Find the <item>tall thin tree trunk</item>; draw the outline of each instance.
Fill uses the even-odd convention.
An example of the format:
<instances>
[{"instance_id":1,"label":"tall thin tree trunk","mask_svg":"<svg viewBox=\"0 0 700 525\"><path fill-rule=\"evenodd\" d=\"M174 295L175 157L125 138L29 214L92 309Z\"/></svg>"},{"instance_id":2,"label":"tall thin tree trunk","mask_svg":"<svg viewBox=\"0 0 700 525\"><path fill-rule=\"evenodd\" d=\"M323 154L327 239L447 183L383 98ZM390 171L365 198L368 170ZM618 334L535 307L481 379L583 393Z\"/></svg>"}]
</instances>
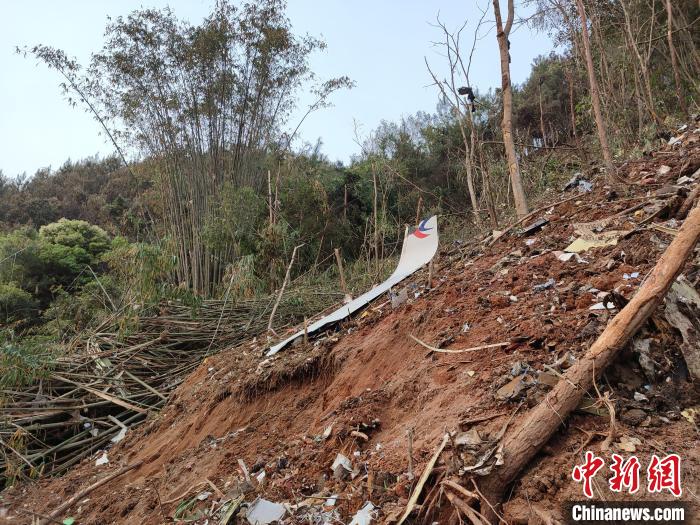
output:
<instances>
[{"instance_id":1,"label":"tall thin tree trunk","mask_svg":"<svg viewBox=\"0 0 700 525\"><path fill-rule=\"evenodd\" d=\"M599 92L593 62L589 37L588 32L588 23L583 0L576 0L579 15L582 27L582 36L586 65L589 81L590 91L595 120L601 147L606 167L606 177L609 182L615 182L616 177L616 173L609 147L606 128L601 109Z\"/></svg>"},{"instance_id":2,"label":"tall thin tree trunk","mask_svg":"<svg viewBox=\"0 0 700 525\"><path fill-rule=\"evenodd\" d=\"M379 259L379 241L378 218L378 204L377 202L378 194L376 170L373 166L373 221L374 225L373 230L373 240L374 246L375 262L378 269Z\"/></svg>"},{"instance_id":3,"label":"tall thin tree trunk","mask_svg":"<svg viewBox=\"0 0 700 525\"><path fill-rule=\"evenodd\" d=\"M470 151L465 151L465 162L467 185L476 225L479 229L481 226L481 220L479 214L479 210L473 179L473 170L472 161L470 155ZM465 146L469 145L465 136Z\"/></svg>"},{"instance_id":4,"label":"tall thin tree trunk","mask_svg":"<svg viewBox=\"0 0 700 525\"><path fill-rule=\"evenodd\" d=\"M684 115L688 113L686 104L682 93L680 73L677 60L676 51L673 39L673 14L671 0L666 0L667 22L667 38L672 67L674 75L674 80L677 97L679 101L681 109Z\"/></svg>"},{"instance_id":5,"label":"tall thin tree trunk","mask_svg":"<svg viewBox=\"0 0 700 525\"><path fill-rule=\"evenodd\" d=\"M493 4L496 21L497 39L499 47L502 78L502 86L503 108L502 131L510 178L518 218L524 217L529 213L526 197L523 186L513 137L512 114L512 92L510 74L509 42L508 37L512 26L514 15L514 9L513 0L508 0L508 17L504 28L501 15L499 0L493 0Z\"/></svg>"},{"instance_id":6,"label":"tall thin tree trunk","mask_svg":"<svg viewBox=\"0 0 700 525\"><path fill-rule=\"evenodd\" d=\"M569 106L571 123L571 132L574 139L578 148L578 139L576 123L576 117L574 101L574 96L573 75L571 71L566 67L565 71L568 87L569 102Z\"/></svg>"},{"instance_id":7,"label":"tall thin tree trunk","mask_svg":"<svg viewBox=\"0 0 700 525\"><path fill-rule=\"evenodd\" d=\"M636 102L637 112L637 130L638 140L642 140L644 124L644 117L643 106L644 104L640 93L640 89L638 79L636 74L633 75L634 83L634 90Z\"/></svg>"},{"instance_id":8,"label":"tall thin tree trunk","mask_svg":"<svg viewBox=\"0 0 700 525\"><path fill-rule=\"evenodd\" d=\"M272 193L271 176L270 170L268 170L267 173L268 197L269 219L269 225L272 226L274 222L274 206Z\"/></svg>"},{"instance_id":9,"label":"tall thin tree trunk","mask_svg":"<svg viewBox=\"0 0 700 525\"><path fill-rule=\"evenodd\" d=\"M634 34L631 25L631 21L627 7L624 0L619 2L624 15L628 43L633 55L637 58L641 73L646 101L649 112L656 124L661 124L662 122L655 109L648 68L648 64L641 55L639 48L636 43Z\"/></svg>"},{"instance_id":10,"label":"tall thin tree trunk","mask_svg":"<svg viewBox=\"0 0 700 525\"><path fill-rule=\"evenodd\" d=\"M344 200L343 213L343 217L344 221L347 221L347 217L348 197L348 193L347 184L345 184L344 187Z\"/></svg>"},{"instance_id":11,"label":"tall thin tree trunk","mask_svg":"<svg viewBox=\"0 0 700 525\"><path fill-rule=\"evenodd\" d=\"M483 149L482 146L479 150L480 163L484 188L487 199L487 207L491 223L492 229L498 229L498 220L496 210L494 197L490 182L490 173L487 169L483 157Z\"/></svg>"},{"instance_id":12,"label":"tall thin tree trunk","mask_svg":"<svg viewBox=\"0 0 700 525\"><path fill-rule=\"evenodd\" d=\"M540 125L542 137L542 146L545 147L547 146L546 135L543 113L542 94L542 88L541 90L542 83L542 79L540 79L539 86L539 101L540 121Z\"/></svg>"}]
</instances>

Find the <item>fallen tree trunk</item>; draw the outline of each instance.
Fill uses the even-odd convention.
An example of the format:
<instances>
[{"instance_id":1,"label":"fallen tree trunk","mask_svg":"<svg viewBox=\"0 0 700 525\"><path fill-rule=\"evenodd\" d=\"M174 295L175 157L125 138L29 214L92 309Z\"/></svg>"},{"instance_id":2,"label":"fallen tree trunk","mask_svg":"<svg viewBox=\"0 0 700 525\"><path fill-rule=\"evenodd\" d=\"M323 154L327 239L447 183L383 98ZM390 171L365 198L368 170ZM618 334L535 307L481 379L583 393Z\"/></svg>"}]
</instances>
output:
<instances>
[{"instance_id":1,"label":"fallen tree trunk","mask_svg":"<svg viewBox=\"0 0 700 525\"><path fill-rule=\"evenodd\" d=\"M503 466L495 468L479 482L481 492L492 505L500 503L506 488L529 462L563 422L570 412L576 408L584 395L593 385L594 379L602 373L659 305L692 252L700 236L700 206L696 206L684 222L677 235L661 257L634 297L614 318L584 356L568 370L553 389L535 408L523 415L503 440ZM495 516L485 513L490 521L497 523Z\"/></svg>"}]
</instances>

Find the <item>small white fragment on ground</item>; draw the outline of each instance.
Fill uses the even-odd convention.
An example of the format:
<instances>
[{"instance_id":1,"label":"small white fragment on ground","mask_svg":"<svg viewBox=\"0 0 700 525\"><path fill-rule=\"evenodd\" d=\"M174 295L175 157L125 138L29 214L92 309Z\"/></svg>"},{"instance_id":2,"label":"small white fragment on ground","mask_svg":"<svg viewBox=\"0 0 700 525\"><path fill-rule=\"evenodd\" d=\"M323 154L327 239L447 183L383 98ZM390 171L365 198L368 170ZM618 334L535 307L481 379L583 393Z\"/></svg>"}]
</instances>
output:
<instances>
[{"instance_id":1,"label":"small white fragment on ground","mask_svg":"<svg viewBox=\"0 0 700 525\"><path fill-rule=\"evenodd\" d=\"M357 511L349 525L369 525L374 517L374 511L375 507L372 503L368 501L361 509Z\"/></svg>"},{"instance_id":2,"label":"small white fragment on ground","mask_svg":"<svg viewBox=\"0 0 700 525\"><path fill-rule=\"evenodd\" d=\"M657 173L659 175L665 175L669 173L671 171L671 167L667 165L663 165L658 168Z\"/></svg>"},{"instance_id":3,"label":"small white fragment on ground","mask_svg":"<svg viewBox=\"0 0 700 525\"><path fill-rule=\"evenodd\" d=\"M124 439L126 435L127 431L127 427L123 426L122 427L118 433L113 437L109 440L113 443L117 443Z\"/></svg>"},{"instance_id":4,"label":"small white fragment on ground","mask_svg":"<svg viewBox=\"0 0 700 525\"><path fill-rule=\"evenodd\" d=\"M634 392L634 396L633 396L635 401L648 401L648 399L645 395L638 392Z\"/></svg>"},{"instance_id":5,"label":"small white fragment on ground","mask_svg":"<svg viewBox=\"0 0 700 525\"><path fill-rule=\"evenodd\" d=\"M333 495L326 499L324 505L327 506L335 506L338 496L337 494L335 495Z\"/></svg>"},{"instance_id":6,"label":"small white fragment on ground","mask_svg":"<svg viewBox=\"0 0 700 525\"><path fill-rule=\"evenodd\" d=\"M614 303L610 302L606 304L600 302L593 305L588 309L591 310L611 310L616 309Z\"/></svg>"},{"instance_id":7,"label":"small white fragment on ground","mask_svg":"<svg viewBox=\"0 0 700 525\"><path fill-rule=\"evenodd\" d=\"M258 483L259 484L263 482L266 476L266 471L263 469L256 475L256 479Z\"/></svg>"},{"instance_id":8,"label":"small white fragment on ground","mask_svg":"<svg viewBox=\"0 0 700 525\"><path fill-rule=\"evenodd\" d=\"M546 282L534 285L532 288L534 292L538 292L551 288L555 286L556 282L553 278L549 278Z\"/></svg>"},{"instance_id":9,"label":"small white fragment on ground","mask_svg":"<svg viewBox=\"0 0 700 525\"><path fill-rule=\"evenodd\" d=\"M128 429L128 427L124 424L117 418L111 415L108 415L108 418L114 423L120 427L120 431L113 437L111 439L111 443L117 443L124 439Z\"/></svg>"},{"instance_id":10,"label":"small white fragment on ground","mask_svg":"<svg viewBox=\"0 0 700 525\"><path fill-rule=\"evenodd\" d=\"M628 273L624 273L623 277L625 280L636 279L639 277L640 273L638 272L633 272L629 274Z\"/></svg>"},{"instance_id":11,"label":"small white fragment on ground","mask_svg":"<svg viewBox=\"0 0 700 525\"><path fill-rule=\"evenodd\" d=\"M212 494L212 492L208 491L203 491L196 496L196 499L199 501L203 501L208 499Z\"/></svg>"},{"instance_id":12,"label":"small white fragment on ground","mask_svg":"<svg viewBox=\"0 0 700 525\"><path fill-rule=\"evenodd\" d=\"M470 370L466 372L469 377L473 377L475 375L475 371L471 370Z\"/></svg>"},{"instance_id":13,"label":"small white fragment on ground","mask_svg":"<svg viewBox=\"0 0 700 525\"><path fill-rule=\"evenodd\" d=\"M260 498L256 500L249 506L246 518L251 525L267 525L273 522L279 521L283 518L287 511L284 505Z\"/></svg>"},{"instance_id":14,"label":"small white fragment on ground","mask_svg":"<svg viewBox=\"0 0 700 525\"><path fill-rule=\"evenodd\" d=\"M327 427L326 427L322 435L322 436L324 440L327 439L331 435L334 423L332 423Z\"/></svg>"},{"instance_id":15,"label":"small white fragment on ground","mask_svg":"<svg viewBox=\"0 0 700 525\"><path fill-rule=\"evenodd\" d=\"M348 474L352 472L352 464L350 460L345 456L339 453L333 463L331 469L337 479L341 478Z\"/></svg>"},{"instance_id":16,"label":"small white fragment on ground","mask_svg":"<svg viewBox=\"0 0 700 525\"><path fill-rule=\"evenodd\" d=\"M109 458L108 460L107 452L103 452L103 455L96 460L95 465L98 466L102 465L110 463L109 462Z\"/></svg>"}]
</instances>

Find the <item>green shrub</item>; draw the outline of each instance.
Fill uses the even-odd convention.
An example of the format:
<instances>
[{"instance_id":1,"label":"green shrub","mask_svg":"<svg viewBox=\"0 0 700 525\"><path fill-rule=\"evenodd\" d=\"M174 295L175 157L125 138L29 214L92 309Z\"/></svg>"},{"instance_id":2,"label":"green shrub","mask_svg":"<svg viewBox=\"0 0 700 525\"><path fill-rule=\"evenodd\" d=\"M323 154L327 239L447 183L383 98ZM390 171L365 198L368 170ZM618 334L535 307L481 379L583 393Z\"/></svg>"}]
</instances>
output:
<instances>
[{"instance_id":1,"label":"green shrub","mask_svg":"<svg viewBox=\"0 0 700 525\"><path fill-rule=\"evenodd\" d=\"M13 284L0 284L0 322L6 324L31 318L37 314L38 308L37 301L27 292L19 288Z\"/></svg>"},{"instance_id":2,"label":"green shrub","mask_svg":"<svg viewBox=\"0 0 700 525\"><path fill-rule=\"evenodd\" d=\"M55 353L47 344L48 338L35 336L14 339L12 333L0 332L0 389L17 389L33 383L47 376L55 359Z\"/></svg>"},{"instance_id":3,"label":"green shrub","mask_svg":"<svg viewBox=\"0 0 700 525\"><path fill-rule=\"evenodd\" d=\"M108 265L110 277L115 284L119 298L114 301L123 304L140 305L142 307L155 304L169 294L171 288L169 279L175 268L175 260L167 248L152 244L144 243L130 243L125 237L115 237L112 242L110 250L103 254L102 259Z\"/></svg>"},{"instance_id":4,"label":"green shrub","mask_svg":"<svg viewBox=\"0 0 700 525\"><path fill-rule=\"evenodd\" d=\"M70 286L83 273L88 265L95 265L100 261L100 257L110 248L110 242L107 233L99 227L80 220L69 220L64 218L56 222L41 227L39 231L39 256L46 266L45 271L52 279L54 285ZM81 279L84 283L88 277ZM91 275L88 271L87 276Z\"/></svg>"}]
</instances>

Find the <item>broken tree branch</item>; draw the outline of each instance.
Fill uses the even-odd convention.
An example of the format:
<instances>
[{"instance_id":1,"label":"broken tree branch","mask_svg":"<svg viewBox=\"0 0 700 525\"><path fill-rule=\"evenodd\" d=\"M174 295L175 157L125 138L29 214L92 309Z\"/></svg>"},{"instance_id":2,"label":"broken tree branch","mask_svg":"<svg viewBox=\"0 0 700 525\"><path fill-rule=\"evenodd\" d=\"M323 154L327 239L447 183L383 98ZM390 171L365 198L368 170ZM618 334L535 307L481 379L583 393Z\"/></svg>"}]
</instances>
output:
<instances>
[{"instance_id":1,"label":"broken tree branch","mask_svg":"<svg viewBox=\"0 0 700 525\"><path fill-rule=\"evenodd\" d=\"M290 260L289 264L286 271L285 278L281 287L277 298L272 310L268 323L268 331L273 331L272 326L275 314L279 305L285 290L286 286L289 281L290 277L291 269L298 249L302 247L304 244L295 246L293 250Z\"/></svg>"},{"instance_id":2,"label":"broken tree branch","mask_svg":"<svg viewBox=\"0 0 700 525\"><path fill-rule=\"evenodd\" d=\"M398 525L402 525L414 509L422 490L438 459L449 439L449 433L446 432L440 444L423 471L419 480L410 497L403 515L401 517L397 524Z\"/></svg>"},{"instance_id":3,"label":"broken tree branch","mask_svg":"<svg viewBox=\"0 0 700 525\"><path fill-rule=\"evenodd\" d=\"M409 334L409 337L422 346L434 352L445 353L463 353L475 351L492 348L507 346L511 343L505 342L489 344L463 349L442 349L429 345L411 334Z\"/></svg>"},{"instance_id":4,"label":"broken tree branch","mask_svg":"<svg viewBox=\"0 0 700 525\"><path fill-rule=\"evenodd\" d=\"M143 461L139 461L131 465L125 467L111 474L80 491L66 501L49 514L49 518L53 519L58 517L67 510L74 504L95 490L127 472L139 467Z\"/></svg>"},{"instance_id":5,"label":"broken tree branch","mask_svg":"<svg viewBox=\"0 0 700 525\"><path fill-rule=\"evenodd\" d=\"M514 428L503 440L503 466L494 468L480 483L480 489L492 503L500 502L507 487L547 441L581 400L583 396L592 386L594 381L607 367L657 308L692 252L700 236L700 207L696 206L689 215L673 240L630 302L612 320L600 336L582 358L567 371L565 375L538 405L519 419Z\"/></svg>"}]
</instances>

